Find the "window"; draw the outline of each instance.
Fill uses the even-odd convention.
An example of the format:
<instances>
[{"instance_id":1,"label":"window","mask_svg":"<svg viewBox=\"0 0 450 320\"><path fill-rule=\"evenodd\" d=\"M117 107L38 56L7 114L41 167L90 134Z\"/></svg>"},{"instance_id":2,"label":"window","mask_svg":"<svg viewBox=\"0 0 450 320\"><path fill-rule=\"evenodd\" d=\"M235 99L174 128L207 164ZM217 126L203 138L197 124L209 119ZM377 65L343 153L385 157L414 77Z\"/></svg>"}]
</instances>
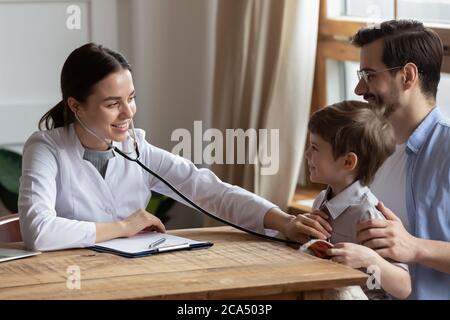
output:
<instances>
[{"instance_id":1,"label":"window","mask_svg":"<svg viewBox=\"0 0 450 320\"><path fill-rule=\"evenodd\" d=\"M327 16L331 18L356 18L364 21L383 20L394 19L394 5L392 1L380 0L334 0L332 1L328 1Z\"/></svg>"},{"instance_id":2,"label":"window","mask_svg":"<svg viewBox=\"0 0 450 320\"><path fill-rule=\"evenodd\" d=\"M450 0L397 0L398 10L398 17L404 19L414 19L419 20L425 23L444 24L450 24Z\"/></svg>"},{"instance_id":3,"label":"window","mask_svg":"<svg viewBox=\"0 0 450 320\"><path fill-rule=\"evenodd\" d=\"M327 17L335 19L359 20L365 22L394 19L396 17L402 19L416 19L426 23L445 24L450 22L450 9L449 11L450 0L387 0L327 0Z\"/></svg>"}]
</instances>

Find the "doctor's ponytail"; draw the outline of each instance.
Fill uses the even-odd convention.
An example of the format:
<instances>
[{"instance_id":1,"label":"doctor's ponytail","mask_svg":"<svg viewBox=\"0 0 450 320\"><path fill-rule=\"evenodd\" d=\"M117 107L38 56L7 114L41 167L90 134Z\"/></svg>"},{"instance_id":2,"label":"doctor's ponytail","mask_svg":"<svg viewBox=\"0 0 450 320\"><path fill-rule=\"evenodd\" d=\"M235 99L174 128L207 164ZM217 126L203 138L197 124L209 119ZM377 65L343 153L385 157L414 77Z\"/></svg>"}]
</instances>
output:
<instances>
[{"instance_id":1,"label":"doctor's ponytail","mask_svg":"<svg viewBox=\"0 0 450 320\"><path fill-rule=\"evenodd\" d=\"M99 45L92 43L88 43L76 49L69 55L64 64L61 73L61 81L62 100L42 116L38 126L40 130L51 129L61 127L65 127L74 122L75 117L66 102L70 96L75 99L80 103L84 103L92 92L94 85L112 73L126 69L131 72L131 67L127 60L119 53Z\"/></svg>"},{"instance_id":2,"label":"doctor's ponytail","mask_svg":"<svg viewBox=\"0 0 450 320\"><path fill-rule=\"evenodd\" d=\"M70 109L66 105L64 101L60 101L60 102L47 112L43 115L39 121L39 130L49 130L53 128L63 127L69 124L74 122L74 116Z\"/></svg>"}]
</instances>

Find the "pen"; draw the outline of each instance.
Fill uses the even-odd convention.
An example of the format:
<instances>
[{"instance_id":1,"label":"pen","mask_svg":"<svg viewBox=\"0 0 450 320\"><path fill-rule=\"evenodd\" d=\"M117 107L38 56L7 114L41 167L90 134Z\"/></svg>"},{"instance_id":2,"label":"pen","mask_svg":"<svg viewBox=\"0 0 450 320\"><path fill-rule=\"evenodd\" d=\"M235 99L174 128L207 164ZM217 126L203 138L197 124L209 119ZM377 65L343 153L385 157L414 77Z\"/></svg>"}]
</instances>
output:
<instances>
[{"instance_id":1,"label":"pen","mask_svg":"<svg viewBox=\"0 0 450 320\"><path fill-rule=\"evenodd\" d=\"M156 250L159 252L170 251L180 249L188 248L190 247L189 243L180 243L182 244L177 244L161 247L157 248Z\"/></svg>"},{"instance_id":2,"label":"pen","mask_svg":"<svg viewBox=\"0 0 450 320\"><path fill-rule=\"evenodd\" d=\"M156 246L161 244L167 240L165 238L161 238L157 240L149 245L149 248L152 248Z\"/></svg>"}]
</instances>

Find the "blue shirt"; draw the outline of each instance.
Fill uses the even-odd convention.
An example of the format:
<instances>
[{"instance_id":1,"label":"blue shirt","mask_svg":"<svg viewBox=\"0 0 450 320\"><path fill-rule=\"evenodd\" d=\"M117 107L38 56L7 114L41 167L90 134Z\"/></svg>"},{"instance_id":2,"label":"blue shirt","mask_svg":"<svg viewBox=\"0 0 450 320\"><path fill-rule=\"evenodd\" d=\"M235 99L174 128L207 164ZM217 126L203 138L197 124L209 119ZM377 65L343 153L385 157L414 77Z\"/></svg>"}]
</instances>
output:
<instances>
[{"instance_id":1,"label":"blue shirt","mask_svg":"<svg viewBox=\"0 0 450 320\"><path fill-rule=\"evenodd\" d=\"M435 107L410 136L406 144L407 161L406 182L406 200L407 212L411 225L413 235L420 238L450 242L450 120L443 117L439 109ZM450 275L419 264L411 264L410 269L413 285L411 299L450 299Z\"/></svg>"}]
</instances>

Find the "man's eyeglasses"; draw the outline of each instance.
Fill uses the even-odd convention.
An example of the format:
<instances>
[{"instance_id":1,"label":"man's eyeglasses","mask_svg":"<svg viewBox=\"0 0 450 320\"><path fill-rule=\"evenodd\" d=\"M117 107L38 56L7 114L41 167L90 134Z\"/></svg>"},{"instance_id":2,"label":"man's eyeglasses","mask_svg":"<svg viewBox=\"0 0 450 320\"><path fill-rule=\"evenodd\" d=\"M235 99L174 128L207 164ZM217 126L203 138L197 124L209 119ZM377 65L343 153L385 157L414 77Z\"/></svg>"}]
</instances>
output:
<instances>
[{"instance_id":1,"label":"man's eyeglasses","mask_svg":"<svg viewBox=\"0 0 450 320\"><path fill-rule=\"evenodd\" d=\"M387 68L387 69L376 71L361 70L357 70L357 74L359 82L362 78L364 80L366 84L371 80L371 76L375 74L387 71L403 68L403 66L399 66L397 67Z\"/></svg>"}]
</instances>

